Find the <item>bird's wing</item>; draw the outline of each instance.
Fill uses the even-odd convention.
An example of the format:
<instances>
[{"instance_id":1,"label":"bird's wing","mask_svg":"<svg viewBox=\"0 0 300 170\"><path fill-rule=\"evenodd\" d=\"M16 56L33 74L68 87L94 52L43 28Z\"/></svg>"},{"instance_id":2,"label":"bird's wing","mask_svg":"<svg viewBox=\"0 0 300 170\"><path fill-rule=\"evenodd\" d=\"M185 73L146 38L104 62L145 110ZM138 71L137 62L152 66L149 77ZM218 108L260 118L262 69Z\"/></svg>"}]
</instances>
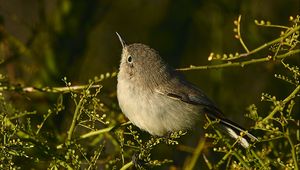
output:
<instances>
[{"instance_id":1,"label":"bird's wing","mask_svg":"<svg viewBox=\"0 0 300 170\"><path fill-rule=\"evenodd\" d=\"M217 108L215 104L204 94L201 90L194 86L185 82L183 82L175 81L176 84L164 86L165 87L161 88L158 87L155 91L160 94L166 96L175 100L179 100L186 103L193 105L198 105L202 107L205 114L206 114L211 118L215 120L215 119L219 119L221 124L222 124L231 136L237 139L238 135L239 137L240 132L245 132L245 129L240 126L232 121L224 117L224 116L221 110ZM249 145L246 139L242 138L240 142L246 149ZM257 138L253 135L247 132L246 135L253 140L257 141ZM176 89L171 89L171 87L179 87Z\"/></svg>"},{"instance_id":2,"label":"bird's wing","mask_svg":"<svg viewBox=\"0 0 300 170\"><path fill-rule=\"evenodd\" d=\"M155 91L160 94L166 96L175 100L179 100L185 103L187 103L193 105L197 105L203 107L206 111L207 109L208 114L214 114L214 117L223 117L221 112L216 106L200 89L195 86L191 84L177 80L173 80L172 84L161 87L157 87ZM175 88L173 87L179 87L177 88L173 89Z\"/></svg>"}]
</instances>

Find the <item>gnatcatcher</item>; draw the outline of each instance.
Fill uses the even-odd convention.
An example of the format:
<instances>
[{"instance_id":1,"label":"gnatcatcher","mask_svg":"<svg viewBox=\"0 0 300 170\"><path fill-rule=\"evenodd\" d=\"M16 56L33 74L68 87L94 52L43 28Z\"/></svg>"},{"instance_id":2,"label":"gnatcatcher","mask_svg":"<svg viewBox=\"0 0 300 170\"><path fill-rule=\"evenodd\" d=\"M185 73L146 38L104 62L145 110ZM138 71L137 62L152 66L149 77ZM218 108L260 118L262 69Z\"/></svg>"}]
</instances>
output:
<instances>
[{"instance_id":1,"label":"gnatcatcher","mask_svg":"<svg viewBox=\"0 0 300 170\"><path fill-rule=\"evenodd\" d=\"M118 77L117 92L117 96L120 107L123 112L133 124L155 136L162 136L170 132L189 129L199 120L199 114L205 114L209 117L214 120L218 119L225 130L245 148L249 147L249 143L244 137L256 140L258 139L235 123L225 118L221 111L201 90L190 83L179 73L164 62L157 51L144 44L137 43L126 45L118 33L117 34L123 47L122 51L121 60ZM240 135L241 131L245 134L242 138Z\"/></svg>"}]
</instances>

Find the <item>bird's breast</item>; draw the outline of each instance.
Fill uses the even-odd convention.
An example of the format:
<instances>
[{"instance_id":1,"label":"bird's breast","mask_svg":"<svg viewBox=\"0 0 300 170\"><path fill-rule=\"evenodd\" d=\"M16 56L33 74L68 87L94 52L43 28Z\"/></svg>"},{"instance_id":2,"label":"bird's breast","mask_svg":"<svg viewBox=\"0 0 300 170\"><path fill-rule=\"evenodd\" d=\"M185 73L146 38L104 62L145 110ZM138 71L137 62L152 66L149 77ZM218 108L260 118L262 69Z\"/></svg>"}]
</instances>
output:
<instances>
[{"instance_id":1,"label":"bird's breast","mask_svg":"<svg viewBox=\"0 0 300 170\"><path fill-rule=\"evenodd\" d=\"M137 126L153 135L161 136L167 133L172 131L183 130L191 127L195 123L197 113L197 109L196 109L190 105L185 103L154 92L154 91L144 86L142 87L138 83L134 83L132 79L123 79L122 77L118 77L117 94L120 107L123 112L130 121Z\"/></svg>"}]
</instances>

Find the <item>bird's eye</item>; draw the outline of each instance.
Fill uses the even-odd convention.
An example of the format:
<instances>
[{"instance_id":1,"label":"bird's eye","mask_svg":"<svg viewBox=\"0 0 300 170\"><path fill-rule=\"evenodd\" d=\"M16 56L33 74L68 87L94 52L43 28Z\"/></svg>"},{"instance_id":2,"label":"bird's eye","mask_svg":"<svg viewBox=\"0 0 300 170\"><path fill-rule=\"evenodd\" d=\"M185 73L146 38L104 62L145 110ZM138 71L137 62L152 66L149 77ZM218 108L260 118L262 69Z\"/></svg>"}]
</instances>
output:
<instances>
[{"instance_id":1,"label":"bird's eye","mask_svg":"<svg viewBox=\"0 0 300 170\"><path fill-rule=\"evenodd\" d=\"M132 56L130 54L127 59L128 63L132 63Z\"/></svg>"}]
</instances>

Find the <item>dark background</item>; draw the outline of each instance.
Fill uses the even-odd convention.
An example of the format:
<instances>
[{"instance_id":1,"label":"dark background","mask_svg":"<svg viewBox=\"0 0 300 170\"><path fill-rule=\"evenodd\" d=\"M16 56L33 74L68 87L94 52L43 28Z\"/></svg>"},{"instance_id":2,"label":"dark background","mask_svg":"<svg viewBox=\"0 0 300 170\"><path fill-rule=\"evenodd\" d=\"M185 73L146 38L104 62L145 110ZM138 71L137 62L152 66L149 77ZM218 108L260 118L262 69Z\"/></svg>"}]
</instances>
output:
<instances>
[{"instance_id":1,"label":"dark background","mask_svg":"<svg viewBox=\"0 0 300 170\"><path fill-rule=\"evenodd\" d=\"M242 36L248 47L253 49L279 36L280 29L259 27L254 24L253 20L268 20L275 24L289 25L289 17L299 14L300 0L256 0L252 1L230 0L201 0L182 1L160 0L92 0L86 1L56 0L29 0L25 1L11 0L0 0L0 16L5 34L12 36L29 49L30 53L15 53L14 49L6 50L4 42L1 47L1 55L10 60L1 67L12 83L38 87L49 86L63 86L61 79L65 76L74 84L86 84L88 80L103 73L117 71L120 59L121 45L115 33L118 32L127 43L140 42L149 45L158 51L169 64L176 68L188 67L190 65L204 65L213 64L207 61L210 52L219 53L227 53L244 52L242 47L234 37L233 22L241 13L242 17ZM280 98L284 97L293 89L286 83L274 78L274 73L281 73L285 71L279 62L250 65L245 68L234 67L225 69L188 71L184 72L187 78L208 94L219 106L227 116L246 127L251 126L251 121L243 116L246 112L246 107L253 103L260 105L259 101L262 92L269 92ZM42 110L46 108L48 100L44 101L37 97L30 101L31 105L20 102L20 106L30 109ZM103 94L115 96L116 84L116 79L104 82ZM289 62L296 65L300 62L299 58L293 57ZM260 113L266 115L267 107L259 108ZM61 126L68 119L63 117L57 126ZM264 52L253 57L265 57L268 51Z\"/></svg>"}]
</instances>

